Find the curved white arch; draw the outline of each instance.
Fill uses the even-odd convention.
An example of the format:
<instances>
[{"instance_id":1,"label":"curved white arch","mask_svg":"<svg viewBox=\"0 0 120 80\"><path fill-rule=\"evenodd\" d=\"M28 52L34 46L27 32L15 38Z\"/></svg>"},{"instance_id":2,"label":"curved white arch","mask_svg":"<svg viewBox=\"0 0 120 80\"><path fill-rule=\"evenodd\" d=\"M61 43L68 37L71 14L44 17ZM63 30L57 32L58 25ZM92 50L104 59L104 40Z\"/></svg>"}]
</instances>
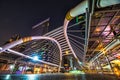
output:
<instances>
[{"instance_id":1,"label":"curved white arch","mask_svg":"<svg viewBox=\"0 0 120 80\"><path fill-rule=\"evenodd\" d=\"M72 52L72 53L77 61L78 63L78 65L79 63L82 68L81 64L80 60L79 60L74 51L70 43L67 33L67 27L69 23L72 19L80 14L84 13L86 10L85 10L88 6L88 1L86 0L84 1L78 5L74 8L69 11L66 15L63 26L64 34L66 40L69 47ZM82 9L82 10L81 11L81 9Z\"/></svg>"},{"instance_id":2,"label":"curved white arch","mask_svg":"<svg viewBox=\"0 0 120 80\"><path fill-rule=\"evenodd\" d=\"M56 43L60 51L60 57L59 70L57 71L60 71L62 60L62 52L60 44L56 41L58 40L53 39L55 38L41 36L34 36L30 37L26 37L13 42L5 45L2 47L1 48L0 53L5 51L6 50L7 50L19 44L30 41L34 40L38 40L43 39L52 41Z\"/></svg>"},{"instance_id":3,"label":"curved white arch","mask_svg":"<svg viewBox=\"0 0 120 80\"><path fill-rule=\"evenodd\" d=\"M63 27L65 28L63 28L64 30L64 35L66 40L69 47L72 52L72 53L79 64L81 64L81 63L75 53L70 43L69 39L67 35L67 28L69 21L70 20L65 19Z\"/></svg>"}]
</instances>

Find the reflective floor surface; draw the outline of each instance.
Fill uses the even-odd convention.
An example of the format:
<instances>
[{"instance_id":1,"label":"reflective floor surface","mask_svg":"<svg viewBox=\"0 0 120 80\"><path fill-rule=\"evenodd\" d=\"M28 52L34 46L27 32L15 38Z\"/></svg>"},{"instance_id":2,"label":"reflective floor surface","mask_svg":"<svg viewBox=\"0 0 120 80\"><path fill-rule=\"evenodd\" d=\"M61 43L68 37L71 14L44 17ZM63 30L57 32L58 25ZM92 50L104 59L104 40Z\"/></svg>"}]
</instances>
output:
<instances>
[{"instance_id":1,"label":"reflective floor surface","mask_svg":"<svg viewBox=\"0 0 120 80\"><path fill-rule=\"evenodd\" d=\"M112 75L106 75L98 74L100 75L96 74L77 74L63 73L55 73L57 74L53 73L48 73L50 74L19 74L21 75L15 74L11 74L13 75L8 74L4 75L5 74L0 75L0 80L118 80L116 76Z\"/></svg>"}]
</instances>

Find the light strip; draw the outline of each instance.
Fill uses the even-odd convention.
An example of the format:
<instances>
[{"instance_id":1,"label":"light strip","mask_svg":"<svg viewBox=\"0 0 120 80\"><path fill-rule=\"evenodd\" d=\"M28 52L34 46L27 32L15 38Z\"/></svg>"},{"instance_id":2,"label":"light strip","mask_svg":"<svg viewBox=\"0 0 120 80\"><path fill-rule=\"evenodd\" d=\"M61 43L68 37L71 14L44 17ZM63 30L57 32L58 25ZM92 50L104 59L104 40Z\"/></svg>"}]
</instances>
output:
<instances>
[{"instance_id":1,"label":"light strip","mask_svg":"<svg viewBox=\"0 0 120 80\"><path fill-rule=\"evenodd\" d=\"M64 33L62 32L64 31L60 30L58 31L57 31L53 33L52 33L48 36L54 36Z\"/></svg>"},{"instance_id":2,"label":"light strip","mask_svg":"<svg viewBox=\"0 0 120 80\"><path fill-rule=\"evenodd\" d=\"M85 30L68 30L68 32L74 32L72 33L77 32L85 32Z\"/></svg>"},{"instance_id":3,"label":"light strip","mask_svg":"<svg viewBox=\"0 0 120 80\"><path fill-rule=\"evenodd\" d=\"M78 41L70 37L69 37L71 40L81 45L82 46L86 45L82 43L81 43Z\"/></svg>"},{"instance_id":4,"label":"light strip","mask_svg":"<svg viewBox=\"0 0 120 80\"><path fill-rule=\"evenodd\" d=\"M83 53L85 52L83 51L78 47L74 44L75 43L71 41L71 45L72 45L76 48L74 49L78 49L80 54L81 51L82 55L85 55Z\"/></svg>"},{"instance_id":5,"label":"light strip","mask_svg":"<svg viewBox=\"0 0 120 80\"><path fill-rule=\"evenodd\" d=\"M64 26L62 26L58 28L49 32L44 35L48 36L51 35L51 34L60 30L62 30L62 27Z\"/></svg>"},{"instance_id":6,"label":"light strip","mask_svg":"<svg viewBox=\"0 0 120 80\"><path fill-rule=\"evenodd\" d=\"M86 40L84 38L77 36L73 35L68 33L69 36L70 34L70 36L78 38L82 40Z\"/></svg>"},{"instance_id":7,"label":"light strip","mask_svg":"<svg viewBox=\"0 0 120 80\"><path fill-rule=\"evenodd\" d=\"M77 47L82 51L84 52L84 49L77 44L71 40L71 43L72 41L75 46L76 44L76 48Z\"/></svg>"},{"instance_id":8,"label":"light strip","mask_svg":"<svg viewBox=\"0 0 120 80\"><path fill-rule=\"evenodd\" d=\"M54 37L55 39L59 40L59 41L64 39L65 40L64 36L63 35L62 33L61 35Z\"/></svg>"}]
</instances>

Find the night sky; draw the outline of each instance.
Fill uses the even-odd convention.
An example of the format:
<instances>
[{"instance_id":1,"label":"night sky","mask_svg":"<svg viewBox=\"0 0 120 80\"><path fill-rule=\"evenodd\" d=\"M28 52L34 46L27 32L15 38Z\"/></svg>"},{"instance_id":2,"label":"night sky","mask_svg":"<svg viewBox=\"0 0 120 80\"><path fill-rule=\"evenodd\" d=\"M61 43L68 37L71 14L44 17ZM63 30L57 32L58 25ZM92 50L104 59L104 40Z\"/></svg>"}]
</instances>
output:
<instances>
[{"instance_id":1,"label":"night sky","mask_svg":"<svg viewBox=\"0 0 120 80\"><path fill-rule=\"evenodd\" d=\"M20 34L21 37L30 36L32 28L32 26L33 26L44 20L48 18L50 18L50 29L54 29L61 26L63 23L65 15L70 9L74 7L78 4L79 4L81 0L0 0L0 46L4 44L12 35L16 34Z\"/></svg>"}]
</instances>

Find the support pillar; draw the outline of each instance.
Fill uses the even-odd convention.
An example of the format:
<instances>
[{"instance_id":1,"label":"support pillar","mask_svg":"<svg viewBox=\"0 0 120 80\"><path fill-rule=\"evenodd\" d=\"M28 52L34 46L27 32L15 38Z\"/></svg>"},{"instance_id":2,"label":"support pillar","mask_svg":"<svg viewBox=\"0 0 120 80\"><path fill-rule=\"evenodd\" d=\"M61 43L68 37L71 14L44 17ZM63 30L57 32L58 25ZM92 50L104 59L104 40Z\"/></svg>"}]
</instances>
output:
<instances>
[{"instance_id":1,"label":"support pillar","mask_svg":"<svg viewBox=\"0 0 120 80\"><path fill-rule=\"evenodd\" d=\"M111 69L112 74L114 74L114 72L112 68L112 66L107 55L104 55L109 66L110 66L110 71Z\"/></svg>"},{"instance_id":2,"label":"support pillar","mask_svg":"<svg viewBox=\"0 0 120 80\"><path fill-rule=\"evenodd\" d=\"M98 73L102 71L101 70L100 64L97 58L96 60L96 64L98 68L98 70L97 68ZM100 70L99 71L99 69L100 69Z\"/></svg>"},{"instance_id":3,"label":"support pillar","mask_svg":"<svg viewBox=\"0 0 120 80\"><path fill-rule=\"evenodd\" d=\"M14 71L16 63L16 60L13 65L13 69L11 69L10 73L11 75Z\"/></svg>"},{"instance_id":4,"label":"support pillar","mask_svg":"<svg viewBox=\"0 0 120 80\"><path fill-rule=\"evenodd\" d=\"M22 74L25 74L27 65L23 66L22 70Z\"/></svg>"},{"instance_id":5,"label":"support pillar","mask_svg":"<svg viewBox=\"0 0 120 80\"><path fill-rule=\"evenodd\" d=\"M70 57L70 66L73 71L73 59L74 58Z\"/></svg>"},{"instance_id":6,"label":"support pillar","mask_svg":"<svg viewBox=\"0 0 120 80\"><path fill-rule=\"evenodd\" d=\"M96 67L95 63L92 62L93 70L94 68L97 74L98 72L98 71Z\"/></svg>"},{"instance_id":7,"label":"support pillar","mask_svg":"<svg viewBox=\"0 0 120 80\"><path fill-rule=\"evenodd\" d=\"M97 62L101 70L101 71L103 75L103 68L102 67L99 59L97 59Z\"/></svg>"}]
</instances>

